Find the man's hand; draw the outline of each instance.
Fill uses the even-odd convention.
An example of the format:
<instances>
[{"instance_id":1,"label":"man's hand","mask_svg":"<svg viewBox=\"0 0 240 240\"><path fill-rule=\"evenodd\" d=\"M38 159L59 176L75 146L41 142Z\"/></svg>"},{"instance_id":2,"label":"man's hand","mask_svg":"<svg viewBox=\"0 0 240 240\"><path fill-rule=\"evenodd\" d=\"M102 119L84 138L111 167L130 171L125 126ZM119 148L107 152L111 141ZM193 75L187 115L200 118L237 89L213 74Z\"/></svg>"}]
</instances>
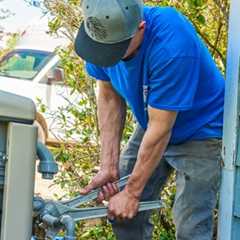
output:
<instances>
[{"instance_id":1,"label":"man's hand","mask_svg":"<svg viewBox=\"0 0 240 240\"><path fill-rule=\"evenodd\" d=\"M88 185L84 188L80 190L80 194L85 195L89 193L91 191L97 188L101 187L102 189L103 190L99 193L98 200L99 202L103 202L101 201L105 200L109 201L108 200L119 191L117 185L113 183L118 180L118 173L117 171L111 172L108 170L100 170L97 174Z\"/></svg>"},{"instance_id":2,"label":"man's hand","mask_svg":"<svg viewBox=\"0 0 240 240\"><path fill-rule=\"evenodd\" d=\"M108 215L109 219L113 219L115 218L119 220L130 219L132 219L137 214L139 206L139 199L133 195L125 189L124 190L120 192L111 198L108 205Z\"/></svg>"}]
</instances>

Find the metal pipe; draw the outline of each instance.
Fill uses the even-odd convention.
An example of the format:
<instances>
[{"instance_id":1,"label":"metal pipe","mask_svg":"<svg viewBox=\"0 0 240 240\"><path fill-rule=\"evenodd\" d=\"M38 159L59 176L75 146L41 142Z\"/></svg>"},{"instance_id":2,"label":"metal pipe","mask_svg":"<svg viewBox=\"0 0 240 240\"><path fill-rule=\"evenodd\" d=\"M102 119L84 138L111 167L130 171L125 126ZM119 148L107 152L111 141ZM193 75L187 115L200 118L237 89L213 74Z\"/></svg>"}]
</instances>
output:
<instances>
[{"instance_id":1,"label":"metal pipe","mask_svg":"<svg viewBox=\"0 0 240 240\"><path fill-rule=\"evenodd\" d=\"M7 123L1 122L0 123L0 159L0 221L2 217L2 213L3 197L3 191L5 176L5 166L7 158L6 153L6 147L7 129ZM1 227L1 220L0 222L0 229Z\"/></svg>"},{"instance_id":2,"label":"metal pipe","mask_svg":"<svg viewBox=\"0 0 240 240\"><path fill-rule=\"evenodd\" d=\"M6 146L7 128L7 123L1 122L0 123L0 137L1 135L0 142L0 187L2 190L4 183L5 172L6 154Z\"/></svg>"},{"instance_id":3,"label":"metal pipe","mask_svg":"<svg viewBox=\"0 0 240 240\"><path fill-rule=\"evenodd\" d=\"M34 213L38 213L42 211L44 209L45 205L45 201L40 197L34 197L33 200L33 209Z\"/></svg>"},{"instance_id":4,"label":"metal pipe","mask_svg":"<svg viewBox=\"0 0 240 240\"><path fill-rule=\"evenodd\" d=\"M228 39L228 53L227 60L226 79L225 100L224 113L223 156L223 166L221 179L222 179L220 195L218 232L218 240L238 240L240 233L240 216L239 199L240 193L239 189L240 183L240 165L239 161L240 157L240 133L239 129L240 97L240 29L239 25L240 19L240 0L230 0L230 6L229 28Z\"/></svg>"}]
</instances>

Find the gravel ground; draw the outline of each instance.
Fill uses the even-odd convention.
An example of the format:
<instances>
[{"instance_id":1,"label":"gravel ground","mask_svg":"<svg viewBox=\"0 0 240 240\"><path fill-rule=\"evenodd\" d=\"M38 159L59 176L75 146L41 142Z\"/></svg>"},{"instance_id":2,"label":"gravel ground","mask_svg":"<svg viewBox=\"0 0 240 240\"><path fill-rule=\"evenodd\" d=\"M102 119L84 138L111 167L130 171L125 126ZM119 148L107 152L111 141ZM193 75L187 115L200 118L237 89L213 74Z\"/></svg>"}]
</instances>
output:
<instances>
[{"instance_id":1,"label":"gravel ground","mask_svg":"<svg viewBox=\"0 0 240 240\"><path fill-rule=\"evenodd\" d=\"M35 177L35 194L45 199L56 199L56 195L59 196L63 196L64 194L64 192L58 186L54 184L52 180L45 180L41 178L41 174L39 174L36 170Z\"/></svg>"}]
</instances>

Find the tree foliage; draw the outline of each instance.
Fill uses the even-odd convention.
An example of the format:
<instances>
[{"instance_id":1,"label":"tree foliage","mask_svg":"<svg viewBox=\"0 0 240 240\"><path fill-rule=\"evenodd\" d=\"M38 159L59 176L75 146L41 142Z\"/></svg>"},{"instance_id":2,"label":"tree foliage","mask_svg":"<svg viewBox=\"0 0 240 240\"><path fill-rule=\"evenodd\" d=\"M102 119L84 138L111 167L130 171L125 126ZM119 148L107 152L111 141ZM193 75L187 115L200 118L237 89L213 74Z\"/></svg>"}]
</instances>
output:
<instances>
[{"instance_id":1,"label":"tree foliage","mask_svg":"<svg viewBox=\"0 0 240 240\"><path fill-rule=\"evenodd\" d=\"M77 103L71 103L66 109L59 109L56 115L62 124L62 128L66 130L66 135L68 138L77 131L80 136L78 145L64 145L60 148L55 150L58 160L62 167L61 173L55 182L60 184L70 196L74 196L78 191L80 187L86 184L98 169L100 148L99 143L99 133L97 123L95 94L96 90L95 81L86 77L82 60L76 56L73 50L73 43L75 34L79 27L82 20L82 14L80 6L80 0L45 0L45 5L54 17L49 24L52 34L59 32L71 40L70 48L57 50L62 60L62 65L65 70L66 84L72 88L72 92L77 92L82 95L82 100ZM228 20L229 10L229 4L228 0L164 0L160 1L156 0L145 1L146 4L160 6L171 6L176 8L187 16L191 20L201 37L208 47L221 70L225 72ZM153 219L155 224L154 239L157 239L170 240L174 239L174 228L170 209L173 204L175 193L174 179L172 177L167 186L162 194L162 198L165 200L167 207L161 211L161 214L154 214ZM115 239L107 223L103 221L96 226L90 226L86 223L80 223L79 228L78 239ZM127 119L123 141L123 145L127 140L133 131L134 122L131 114L129 113ZM67 116L70 113L75 120L69 124Z\"/></svg>"}]
</instances>

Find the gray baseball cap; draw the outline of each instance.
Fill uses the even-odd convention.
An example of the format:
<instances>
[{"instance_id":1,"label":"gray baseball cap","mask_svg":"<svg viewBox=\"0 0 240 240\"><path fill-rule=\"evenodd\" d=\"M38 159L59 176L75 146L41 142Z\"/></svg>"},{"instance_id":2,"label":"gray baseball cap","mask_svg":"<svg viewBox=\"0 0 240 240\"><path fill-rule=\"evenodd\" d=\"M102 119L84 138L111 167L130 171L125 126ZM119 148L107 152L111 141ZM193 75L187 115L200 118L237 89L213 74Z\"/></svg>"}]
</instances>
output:
<instances>
[{"instance_id":1,"label":"gray baseball cap","mask_svg":"<svg viewBox=\"0 0 240 240\"><path fill-rule=\"evenodd\" d=\"M136 32L140 23L143 18L143 0L82 0L83 23L81 25L75 41L75 51L79 56L88 62L105 67L115 65L125 54L132 38Z\"/></svg>"}]
</instances>

